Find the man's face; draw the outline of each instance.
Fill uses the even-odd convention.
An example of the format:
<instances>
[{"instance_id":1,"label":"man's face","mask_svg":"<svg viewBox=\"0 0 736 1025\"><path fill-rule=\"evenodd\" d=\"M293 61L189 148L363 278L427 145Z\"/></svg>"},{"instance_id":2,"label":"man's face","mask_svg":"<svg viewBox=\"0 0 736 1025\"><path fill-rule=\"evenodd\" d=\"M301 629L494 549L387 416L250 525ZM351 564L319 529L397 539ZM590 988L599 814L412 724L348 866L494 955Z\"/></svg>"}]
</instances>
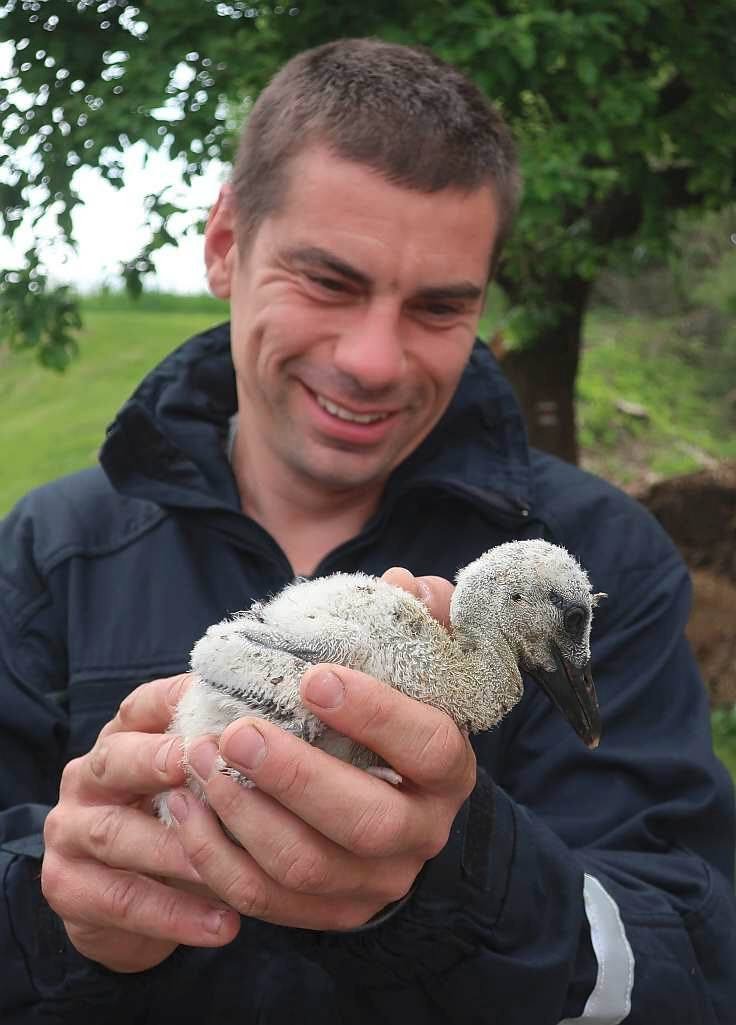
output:
<instances>
[{"instance_id":1,"label":"man's face","mask_svg":"<svg viewBox=\"0 0 736 1025\"><path fill-rule=\"evenodd\" d=\"M234 244L234 211L230 197L222 196L209 221L206 248L211 287L222 297L230 297L233 360L236 372L241 431L247 431L247 447L259 446L259 462L306 484L336 492L362 492L380 487L391 472L427 435L449 404L471 349L482 304L498 218L490 186L466 194L450 189L428 195L397 186L362 165L343 160L321 146L304 150L290 163L288 191L279 210L263 220L246 249Z\"/></svg>"}]
</instances>

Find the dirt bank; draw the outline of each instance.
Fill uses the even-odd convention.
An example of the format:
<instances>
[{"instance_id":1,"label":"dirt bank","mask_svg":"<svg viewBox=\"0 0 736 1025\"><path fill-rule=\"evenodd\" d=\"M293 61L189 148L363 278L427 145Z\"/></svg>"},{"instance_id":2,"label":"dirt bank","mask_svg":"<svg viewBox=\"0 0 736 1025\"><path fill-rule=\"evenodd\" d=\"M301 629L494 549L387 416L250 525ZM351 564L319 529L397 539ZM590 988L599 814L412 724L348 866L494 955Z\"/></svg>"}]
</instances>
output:
<instances>
[{"instance_id":1,"label":"dirt bank","mask_svg":"<svg viewBox=\"0 0 736 1025\"><path fill-rule=\"evenodd\" d=\"M636 496L659 520L676 543L693 573L694 599L688 634L699 662L714 705L736 704L736 463L725 463L712 470L706 470L658 482Z\"/></svg>"}]
</instances>

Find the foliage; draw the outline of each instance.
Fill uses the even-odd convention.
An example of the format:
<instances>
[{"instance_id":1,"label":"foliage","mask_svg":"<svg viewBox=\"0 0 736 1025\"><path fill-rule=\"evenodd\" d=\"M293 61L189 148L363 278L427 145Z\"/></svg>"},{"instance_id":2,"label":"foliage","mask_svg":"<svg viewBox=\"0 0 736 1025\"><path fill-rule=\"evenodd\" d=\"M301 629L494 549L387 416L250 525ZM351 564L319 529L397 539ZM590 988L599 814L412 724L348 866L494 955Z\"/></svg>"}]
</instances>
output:
<instances>
[{"instance_id":1,"label":"foliage","mask_svg":"<svg viewBox=\"0 0 736 1025\"><path fill-rule=\"evenodd\" d=\"M233 129L272 72L298 50L341 36L371 34L403 42L426 44L468 72L503 107L519 139L527 189L516 235L499 278L510 299L514 336L523 344L539 344L565 313L564 280L593 281L604 267L662 251L680 207L718 207L732 195L736 152L736 34L729 30L736 17L736 0L697 5L689 0L578 0L562 5L550 0L376 0L370 5L347 0L331 5L305 0L298 6L191 0L184 12L179 0L158 0L138 9L122 0L6 0L1 10L3 35L14 42L13 69L0 88L0 120L5 145L0 151L0 206L7 231L13 232L32 197L38 215L53 207L63 232L70 231L70 211L79 199L73 188L73 173L82 163L97 166L112 184L120 184L120 154L139 138L181 159L185 181L198 174L209 160L232 156ZM173 206L164 195L151 199L152 238L142 260L165 242ZM134 289L141 279L136 261L127 274Z\"/></svg>"},{"instance_id":2,"label":"foliage","mask_svg":"<svg viewBox=\"0 0 736 1025\"><path fill-rule=\"evenodd\" d=\"M651 316L673 316L708 307L730 315L736 314L736 205L731 204L720 211L698 212L686 211L678 220L678 225L672 236L672 245L666 261L641 259L637 261L637 273L633 275L609 270L598 277L591 302L628 314L635 312Z\"/></svg>"},{"instance_id":3,"label":"foliage","mask_svg":"<svg viewBox=\"0 0 736 1025\"><path fill-rule=\"evenodd\" d=\"M716 709L712 712L711 719L714 745L716 752L736 780L736 706L729 708Z\"/></svg>"},{"instance_id":4,"label":"foliage","mask_svg":"<svg viewBox=\"0 0 736 1025\"><path fill-rule=\"evenodd\" d=\"M37 259L32 255L25 270L5 272L3 286L0 292L0 340L4 340L11 350L26 347L34 348L42 365L58 371L64 370L79 348L73 332L81 328L81 319L77 302L67 285L49 289L47 278L40 267Z\"/></svg>"},{"instance_id":5,"label":"foliage","mask_svg":"<svg viewBox=\"0 0 736 1025\"><path fill-rule=\"evenodd\" d=\"M718 709L714 712L712 720L714 739L725 741L729 741L736 744L736 705L735 707Z\"/></svg>"}]
</instances>

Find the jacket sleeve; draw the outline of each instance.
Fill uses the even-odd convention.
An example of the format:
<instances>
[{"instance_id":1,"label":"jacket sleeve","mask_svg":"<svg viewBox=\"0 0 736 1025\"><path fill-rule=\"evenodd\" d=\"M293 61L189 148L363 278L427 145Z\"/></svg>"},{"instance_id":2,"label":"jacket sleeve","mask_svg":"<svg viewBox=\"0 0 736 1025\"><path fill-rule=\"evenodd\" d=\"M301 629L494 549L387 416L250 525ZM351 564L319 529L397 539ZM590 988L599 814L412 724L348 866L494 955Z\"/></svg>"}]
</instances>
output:
<instances>
[{"instance_id":1,"label":"jacket sleeve","mask_svg":"<svg viewBox=\"0 0 736 1025\"><path fill-rule=\"evenodd\" d=\"M592 552L588 561L594 586L610 594L594 628L593 671L601 703L603 738L598 751L587 751L530 681L521 703L504 723L500 756L486 756L484 737L478 738L479 784L455 823L447 848L425 868L411 898L383 923L348 937L327 934L317 941L319 958L336 980L354 1021L359 1003L366 1008L366 1020L396 1022L412 1020L513 1025L594 1025L725 1025L733 1022L736 1003L736 908L733 889L734 828L732 784L712 753L707 698L684 636L690 598L687 572L673 548L653 521L641 514L630 527L609 534L607 564L596 571Z\"/></svg>"},{"instance_id":2,"label":"jacket sleeve","mask_svg":"<svg viewBox=\"0 0 736 1025\"><path fill-rule=\"evenodd\" d=\"M48 1021L77 1020L81 1009L88 1011L115 992L115 978L98 966L78 955L68 942L62 925L43 899L40 886L44 820L50 807L57 802L59 778L66 758L69 729L63 698L67 680L63 624L39 555L33 520L24 501L0 525L0 965L0 1021L5 1025L27 1025L36 1020ZM64 1010L73 993L76 1010Z\"/></svg>"}]
</instances>

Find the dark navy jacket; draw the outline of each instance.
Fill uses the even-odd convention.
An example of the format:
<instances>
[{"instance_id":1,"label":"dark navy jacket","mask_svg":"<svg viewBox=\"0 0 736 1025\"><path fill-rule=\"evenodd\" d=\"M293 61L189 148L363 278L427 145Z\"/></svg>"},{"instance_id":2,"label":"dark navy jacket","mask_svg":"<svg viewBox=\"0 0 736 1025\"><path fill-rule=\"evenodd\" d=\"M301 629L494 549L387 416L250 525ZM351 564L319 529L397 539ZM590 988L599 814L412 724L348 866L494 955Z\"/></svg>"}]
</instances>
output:
<instances>
[{"instance_id":1,"label":"dark navy jacket","mask_svg":"<svg viewBox=\"0 0 736 1025\"><path fill-rule=\"evenodd\" d=\"M350 934L308 933L246 920L236 941L222 950L179 949L159 967L136 975L116 975L76 955L39 892L40 830L66 760L87 751L124 696L140 682L186 670L189 650L208 625L278 589L293 576L285 556L266 532L242 514L226 451L227 428L237 400L224 325L187 342L148 377L111 426L97 467L38 489L15 507L0 534L0 1022L182 1022L459 1023L555 1025L564 1019L603 1025L711 1025L736 1022L736 910L733 894L733 795L727 776L711 753L707 700L682 632L690 607L687 574L673 547L647 512L607 484L548 456L528 451L515 399L486 350L477 346L452 405L436 429L390 480L379 512L360 535L327 555L316 572L363 570L377 574L393 564L448 577L491 545L522 537L543 536L574 551L607 599L597 610L593 630L593 669L602 709L603 739L598 751L588 751L531 681L520 704L497 729L474 739L480 774L475 792L458 817L446 849L424 868L410 900L379 924Z\"/></svg>"}]
</instances>

